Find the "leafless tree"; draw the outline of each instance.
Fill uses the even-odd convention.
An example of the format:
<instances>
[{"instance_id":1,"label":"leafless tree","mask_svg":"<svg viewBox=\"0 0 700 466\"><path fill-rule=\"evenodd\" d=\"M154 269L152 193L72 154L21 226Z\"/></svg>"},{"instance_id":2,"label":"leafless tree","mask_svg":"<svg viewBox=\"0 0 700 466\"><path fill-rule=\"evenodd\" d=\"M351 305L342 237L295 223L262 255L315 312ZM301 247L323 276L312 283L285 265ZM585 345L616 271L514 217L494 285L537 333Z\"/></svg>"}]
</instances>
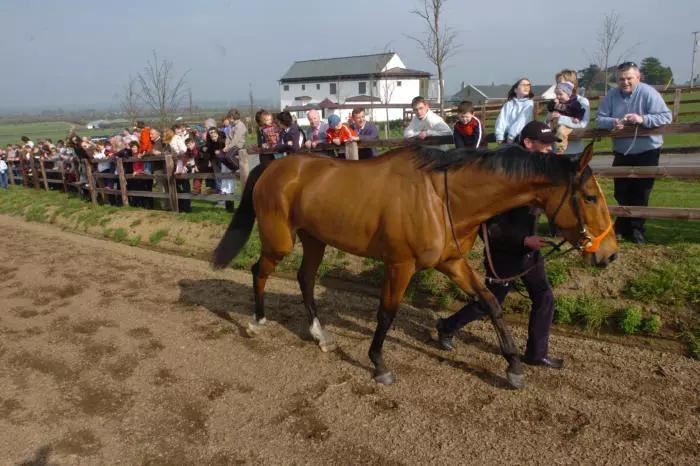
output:
<instances>
[{"instance_id":1,"label":"leafless tree","mask_svg":"<svg viewBox=\"0 0 700 466\"><path fill-rule=\"evenodd\" d=\"M138 92L136 79L130 76L128 83L125 87L123 98L121 105L122 110L126 115L132 127L136 122L139 111L138 101L140 97Z\"/></svg>"},{"instance_id":2,"label":"leafless tree","mask_svg":"<svg viewBox=\"0 0 700 466\"><path fill-rule=\"evenodd\" d=\"M604 93L607 94L609 78L609 68L616 65L621 61L622 57L631 53L638 43L631 46L617 55L616 52L620 45L624 34L624 29L621 15L615 11L612 11L605 15L597 36L596 44L597 46L592 56L593 62L599 66L603 75Z\"/></svg>"},{"instance_id":3,"label":"leafless tree","mask_svg":"<svg viewBox=\"0 0 700 466\"><path fill-rule=\"evenodd\" d=\"M172 118L173 115L180 106L186 93L185 84L185 78L188 72L188 70L178 77L175 74L172 61L158 59L157 53L154 50L152 60L148 61L143 73L139 73L137 78L141 89L141 96L146 105L159 115L161 126L166 126Z\"/></svg>"},{"instance_id":4,"label":"leafless tree","mask_svg":"<svg viewBox=\"0 0 700 466\"><path fill-rule=\"evenodd\" d=\"M380 100L381 98L385 106L385 113L386 117L385 126L385 138L389 138L390 127L389 110L388 106L395 91L397 86L395 77L390 83L390 78L385 75L379 82L379 90L381 94Z\"/></svg>"},{"instance_id":5,"label":"leafless tree","mask_svg":"<svg viewBox=\"0 0 700 466\"><path fill-rule=\"evenodd\" d=\"M416 15L423 19L426 25L426 29L422 37L407 35L407 37L416 42L424 52L426 56L437 68L439 84L440 97L439 101L441 114L444 114L444 83L443 72L446 61L452 56L460 46L456 41L458 33L451 28L441 20L447 0L423 0L422 8L411 10L411 13Z\"/></svg>"}]
</instances>

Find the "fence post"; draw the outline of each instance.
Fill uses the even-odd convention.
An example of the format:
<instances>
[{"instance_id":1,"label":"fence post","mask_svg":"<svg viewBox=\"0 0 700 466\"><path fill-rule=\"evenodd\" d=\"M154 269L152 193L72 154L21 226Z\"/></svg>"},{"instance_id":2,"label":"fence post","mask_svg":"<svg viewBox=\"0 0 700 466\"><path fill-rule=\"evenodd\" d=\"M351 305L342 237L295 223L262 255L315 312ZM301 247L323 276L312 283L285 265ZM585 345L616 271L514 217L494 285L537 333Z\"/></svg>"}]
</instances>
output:
<instances>
[{"instance_id":1,"label":"fence post","mask_svg":"<svg viewBox=\"0 0 700 466\"><path fill-rule=\"evenodd\" d=\"M129 206L127 191L126 180L124 169L123 161L121 157L118 157L116 161L117 165L119 184L123 206Z\"/></svg>"},{"instance_id":2,"label":"fence post","mask_svg":"<svg viewBox=\"0 0 700 466\"><path fill-rule=\"evenodd\" d=\"M481 109L481 140L480 147L488 148L487 127L487 110L486 101L483 101Z\"/></svg>"},{"instance_id":3,"label":"fence post","mask_svg":"<svg viewBox=\"0 0 700 466\"><path fill-rule=\"evenodd\" d=\"M30 187L29 182L29 169L27 168L27 164L26 155L22 153L20 160L20 172L22 175L22 182L23 186L28 188Z\"/></svg>"},{"instance_id":4,"label":"fence post","mask_svg":"<svg viewBox=\"0 0 700 466\"><path fill-rule=\"evenodd\" d=\"M43 184L46 191L50 190L49 189L45 169L44 160L41 158L39 158L40 171L42 176Z\"/></svg>"},{"instance_id":5,"label":"fence post","mask_svg":"<svg viewBox=\"0 0 700 466\"><path fill-rule=\"evenodd\" d=\"M672 116L672 122L676 123L678 121L680 109L681 97L682 90L680 89L676 89L675 92L673 105Z\"/></svg>"},{"instance_id":6,"label":"fence post","mask_svg":"<svg viewBox=\"0 0 700 466\"><path fill-rule=\"evenodd\" d=\"M63 160L59 160L58 163L61 179L63 186L64 192L67 193L68 191L65 175L65 171L64 162Z\"/></svg>"},{"instance_id":7,"label":"fence post","mask_svg":"<svg viewBox=\"0 0 700 466\"><path fill-rule=\"evenodd\" d=\"M168 195L171 206L171 210L176 213L180 211L179 210L177 198L177 194L174 171L175 167L172 155L171 153L164 154L165 164L165 171L166 179L164 185L165 191Z\"/></svg>"},{"instance_id":8,"label":"fence post","mask_svg":"<svg viewBox=\"0 0 700 466\"><path fill-rule=\"evenodd\" d=\"M246 149L239 149L239 175L241 186L241 193L245 187L246 182L249 175L250 168L249 167L249 155Z\"/></svg>"},{"instance_id":9,"label":"fence post","mask_svg":"<svg viewBox=\"0 0 700 466\"><path fill-rule=\"evenodd\" d=\"M350 141L345 144L345 151L346 159L349 160L359 160L359 155L357 142L355 141Z\"/></svg>"},{"instance_id":10,"label":"fence post","mask_svg":"<svg viewBox=\"0 0 700 466\"><path fill-rule=\"evenodd\" d=\"M14 171L15 167L15 163L14 161L12 162L8 162L8 173L10 184L14 186L15 184Z\"/></svg>"},{"instance_id":11,"label":"fence post","mask_svg":"<svg viewBox=\"0 0 700 466\"><path fill-rule=\"evenodd\" d=\"M105 188L104 179L98 176L96 178L95 177L97 186L101 189L100 194L101 199L103 204L107 204L108 203L107 199L106 194L104 191ZM98 169L96 173L100 173ZM91 167L92 169L92 164L90 161Z\"/></svg>"},{"instance_id":12,"label":"fence post","mask_svg":"<svg viewBox=\"0 0 700 466\"><path fill-rule=\"evenodd\" d=\"M32 179L35 190L40 190L39 179L37 172L36 163L33 154L30 154L30 165L32 173Z\"/></svg>"},{"instance_id":13,"label":"fence post","mask_svg":"<svg viewBox=\"0 0 700 466\"><path fill-rule=\"evenodd\" d=\"M97 199L96 195L95 186L91 164L90 160L84 159L83 161L85 168L86 176L92 204L97 206Z\"/></svg>"}]
</instances>

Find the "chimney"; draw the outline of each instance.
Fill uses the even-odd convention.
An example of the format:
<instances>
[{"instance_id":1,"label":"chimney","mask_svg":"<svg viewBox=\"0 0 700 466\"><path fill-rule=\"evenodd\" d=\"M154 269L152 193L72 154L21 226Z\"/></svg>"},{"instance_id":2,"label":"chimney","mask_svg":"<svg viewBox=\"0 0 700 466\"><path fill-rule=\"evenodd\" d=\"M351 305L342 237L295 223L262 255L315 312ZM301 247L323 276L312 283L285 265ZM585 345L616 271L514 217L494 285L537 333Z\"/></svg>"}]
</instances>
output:
<instances>
[{"instance_id":1,"label":"chimney","mask_svg":"<svg viewBox=\"0 0 700 466\"><path fill-rule=\"evenodd\" d=\"M465 83L463 80L461 83L461 89L464 89L465 87Z\"/></svg>"}]
</instances>

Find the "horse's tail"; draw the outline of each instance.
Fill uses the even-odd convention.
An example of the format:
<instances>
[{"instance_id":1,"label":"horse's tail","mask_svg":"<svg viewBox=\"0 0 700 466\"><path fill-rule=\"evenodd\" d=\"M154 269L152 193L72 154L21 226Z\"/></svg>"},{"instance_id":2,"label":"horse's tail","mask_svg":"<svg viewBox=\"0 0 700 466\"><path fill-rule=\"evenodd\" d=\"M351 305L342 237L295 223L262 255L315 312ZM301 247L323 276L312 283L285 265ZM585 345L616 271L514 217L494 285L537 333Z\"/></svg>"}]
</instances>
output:
<instances>
[{"instance_id":1,"label":"horse's tail","mask_svg":"<svg viewBox=\"0 0 700 466\"><path fill-rule=\"evenodd\" d=\"M254 187L265 167L261 164L253 169L250 173L245 186L240 204L233 217L223 237L216 248L211 261L214 269L221 269L225 267L235 258L246 243L254 226L256 214L254 209L253 200L253 191Z\"/></svg>"}]
</instances>

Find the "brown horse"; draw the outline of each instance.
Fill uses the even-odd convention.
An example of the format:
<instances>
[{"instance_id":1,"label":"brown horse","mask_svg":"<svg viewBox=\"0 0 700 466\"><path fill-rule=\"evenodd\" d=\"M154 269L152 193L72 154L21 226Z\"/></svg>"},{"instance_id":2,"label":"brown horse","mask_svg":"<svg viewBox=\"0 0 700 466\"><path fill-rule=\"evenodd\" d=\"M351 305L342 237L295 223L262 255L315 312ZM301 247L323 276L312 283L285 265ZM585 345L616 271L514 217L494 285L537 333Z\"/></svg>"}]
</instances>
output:
<instances>
[{"instance_id":1,"label":"brown horse","mask_svg":"<svg viewBox=\"0 0 700 466\"><path fill-rule=\"evenodd\" d=\"M261 258L252 268L256 313L249 329L254 334L265 321L264 292L266 281L278 262L292 250L297 234L303 244L303 260L297 275L311 327L310 332L325 352L335 347L318 318L313 293L316 274L327 245L358 255L384 260L385 274L378 314L378 323L368 355L375 366L374 377L379 384L395 381L382 356L382 346L411 277L418 269L435 268L453 280L461 289L486 303L504 355L509 364L507 371L508 382L518 389L525 384L515 343L504 323L498 302L463 256L472 248L480 223L506 210L527 204L541 206L566 239L581 249L584 257L592 264L604 266L615 258L618 250L605 198L588 165L592 155L592 143L579 159L537 153L532 154L517 146L509 146L495 151L477 152L458 149L447 152L433 149L404 148L393 150L378 158L361 161L344 161L316 155L295 155L254 168L246 184L240 206L214 254L213 265L218 268L225 267L245 245L257 216L262 247Z\"/></svg>"}]
</instances>

